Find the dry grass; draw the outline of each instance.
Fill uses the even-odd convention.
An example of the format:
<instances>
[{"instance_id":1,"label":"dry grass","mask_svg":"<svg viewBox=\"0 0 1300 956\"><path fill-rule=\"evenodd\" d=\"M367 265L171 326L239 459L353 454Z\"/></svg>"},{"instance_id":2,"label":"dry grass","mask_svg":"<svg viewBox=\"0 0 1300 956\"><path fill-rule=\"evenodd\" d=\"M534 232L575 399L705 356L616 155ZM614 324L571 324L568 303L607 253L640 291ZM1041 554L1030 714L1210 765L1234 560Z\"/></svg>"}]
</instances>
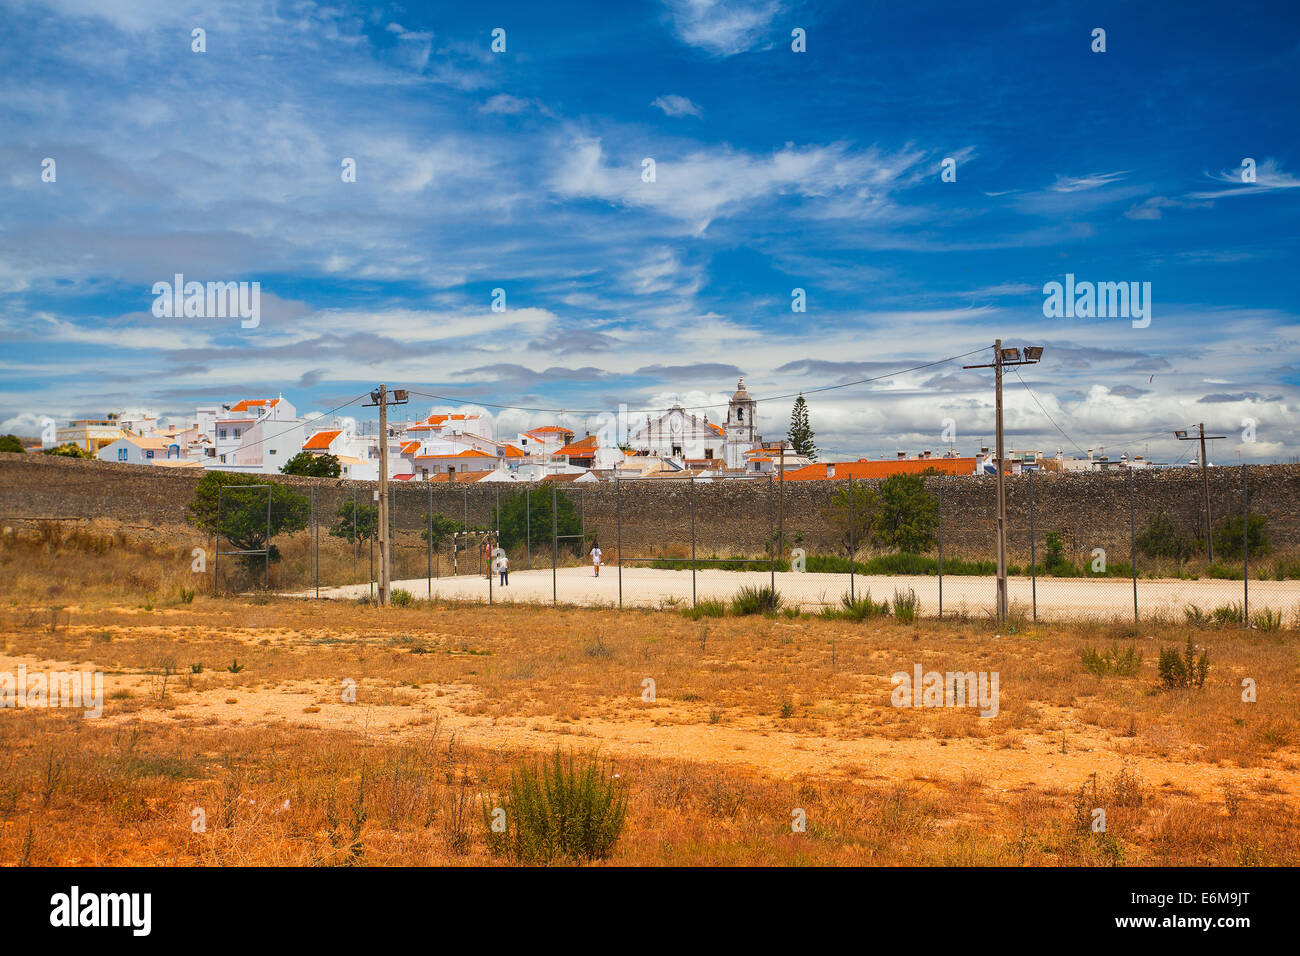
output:
<instances>
[{"instance_id":1,"label":"dry grass","mask_svg":"<svg viewBox=\"0 0 1300 956\"><path fill-rule=\"evenodd\" d=\"M519 758L555 749L600 752L629 786L628 828L609 862L616 864L699 864L1294 865L1300 861L1300 721L1296 633L1207 628L1194 634L1210 650L1211 673L1203 690L1165 692L1154 673L1158 647L1182 642L1182 626L1022 626L1001 635L989 623L756 617L691 621L674 612L416 603L403 609L269 599L163 599L189 576L188 549L131 547L131 560L106 562L89 538L20 542L10 537L1 551L0 670L84 662L106 672L105 717L97 722L66 711L0 710L0 864L491 864L478 801L497 787ZM925 669L999 672L1000 714L989 721L968 710L892 708L890 674ZM1080 664L1083 647L1135 643L1145 659L1134 677L1093 677ZM1095 806L1107 809L1104 835L1079 824ZM1241 681L1249 676L1260 690L1257 703L1241 702ZM807 833L791 832L794 809L806 813ZM206 816L206 833L190 829L195 808ZM356 703L342 701L344 681L355 681ZM647 677L655 682L655 700L642 699Z\"/></svg>"}]
</instances>

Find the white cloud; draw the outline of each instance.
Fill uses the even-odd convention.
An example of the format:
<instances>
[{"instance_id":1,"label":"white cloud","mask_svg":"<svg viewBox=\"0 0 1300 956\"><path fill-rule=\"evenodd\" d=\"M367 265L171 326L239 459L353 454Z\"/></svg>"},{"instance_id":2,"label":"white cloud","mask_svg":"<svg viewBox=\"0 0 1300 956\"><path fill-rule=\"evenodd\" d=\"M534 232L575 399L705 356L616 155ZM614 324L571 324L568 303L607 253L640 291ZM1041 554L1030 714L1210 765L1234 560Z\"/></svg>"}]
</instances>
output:
<instances>
[{"instance_id":1,"label":"white cloud","mask_svg":"<svg viewBox=\"0 0 1300 956\"><path fill-rule=\"evenodd\" d=\"M713 55L725 57L746 51L759 44L782 8L780 0L664 0L675 32L681 42L704 50Z\"/></svg>"},{"instance_id":2,"label":"white cloud","mask_svg":"<svg viewBox=\"0 0 1300 956\"><path fill-rule=\"evenodd\" d=\"M667 94L656 98L649 104L661 110L670 117L678 117L693 116L699 118L703 117L703 109L688 98L675 94Z\"/></svg>"},{"instance_id":3,"label":"white cloud","mask_svg":"<svg viewBox=\"0 0 1300 956\"><path fill-rule=\"evenodd\" d=\"M1068 193L1095 189L1123 179L1128 171L1120 171L1112 173L1097 173L1076 177L1058 175L1055 183L1051 188L1057 192Z\"/></svg>"}]
</instances>

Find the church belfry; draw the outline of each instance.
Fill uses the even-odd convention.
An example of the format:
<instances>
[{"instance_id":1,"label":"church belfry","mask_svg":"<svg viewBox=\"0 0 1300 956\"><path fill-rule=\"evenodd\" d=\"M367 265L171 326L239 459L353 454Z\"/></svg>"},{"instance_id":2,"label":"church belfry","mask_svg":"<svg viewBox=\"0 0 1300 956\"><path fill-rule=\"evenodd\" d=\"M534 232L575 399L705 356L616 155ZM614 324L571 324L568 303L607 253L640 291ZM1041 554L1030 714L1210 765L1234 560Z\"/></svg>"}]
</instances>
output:
<instances>
[{"instance_id":1,"label":"church belfry","mask_svg":"<svg viewBox=\"0 0 1300 956\"><path fill-rule=\"evenodd\" d=\"M725 427L726 445L724 456L728 468L745 468L744 454L756 443L756 403L747 390L742 376L738 382L737 389L729 403Z\"/></svg>"}]
</instances>

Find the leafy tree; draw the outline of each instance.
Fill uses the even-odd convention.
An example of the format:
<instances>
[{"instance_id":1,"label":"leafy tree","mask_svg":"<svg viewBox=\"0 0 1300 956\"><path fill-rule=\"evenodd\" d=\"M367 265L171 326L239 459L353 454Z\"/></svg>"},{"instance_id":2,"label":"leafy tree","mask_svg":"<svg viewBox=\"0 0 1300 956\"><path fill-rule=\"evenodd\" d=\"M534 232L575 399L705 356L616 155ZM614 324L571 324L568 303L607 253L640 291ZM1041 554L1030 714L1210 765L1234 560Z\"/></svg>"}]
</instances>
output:
<instances>
[{"instance_id":1,"label":"leafy tree","mask_svg":"<svg viewBox=\"0 0 1300 956\"><path fill-rule=\"evenodd\" d=\"M875 499L870 527L872 540L877 546L914 554L923 552L933 546L938 522L938 499L925 489L924 474L894 474L883 480L873 492Z\"/></svg>"},{"instance_id":2,"label":"leafy tree","mask_svg":"<svg viewBox=\"0 0 1300 956\"><path fill-rule=\"evenodd\" d=\"M269 491L262 487L228 487L259 483L256 476L210 470L199 482L188 508L187 519L206 533L223 537L237 550L254 551L269 549L269 559L274 562L280 560L278 549L268 541L268 493L271 500L269 527L271 537L303 530L307 525L310 513L310 503L308 497L272 483ZM241 555L245 565L251 569L264 559L260 555Z\"/></svg>"},{"instance_id":3,"label":"leafy tree","mask_svg":"<svg viewBox=\"0 0 1300 956\"><path fill-rule=\"evenodd\" d=\"M1054 573L1066 568L1068 563L1065 557L1064 546L1061 536L1056 532L1048 532L1046 536L1046 551L1044 559L1044 568L1050 573Z\"/></svg>"},{"instance_id":4,"label":"leafy tree","mask_svg":"<svg viewBox=\"0 0 1300 956\"><path fill-rule=\"evenodd\" d=\"M8 434L0 437L0 452L21 453L25 453L25 449L19 439L14 434Z\"/></svg>"},{"instance_id":5,"label":"leafy tree","mask_svg":"<svg viewBox=\"0 0 1300 956\"><path fill-rule=\"evenodd\" d=\"M814 441L814 432L810 423L807 403L803 396L799 395L793 406L788 438L796 454L807 457L814 462L818 456L818 451Z\"/></svg>"},{"instance_id":6,"label":"leafy tree","mask_svg":"<svg viewBox=\"0 0 1300 956\"><path fill-rule=\"evenodd\" d=\"M451 518L439 512L435 512L431 518L432 536L430 532L430 528L427 524L421 531L421 538L426 541L430 541L435 548L456 532L462 530L462 524Z\"/></svg>"},{"instance_id":7,"label":"leafy tree","mask_svg":"<svg viewBox=\"0 0 1300 956\"><path fill-rule=\"evenodd\" d=\"M337 456L328 453L317 456L307 451L301 451L280 468L280 472L287 475L315 477L338 478L341 474L341 464Z\"/></svg>"},{"instance_id":8,"label":"leafy tree","mask_svg":"<svg viewBox=\"0 0 1300 956\"><path fill-rule=\"evenodd\" d=\"M552 530L552 490L544 487L519 492L502 500L499 519L500 529L500 546L508 550L525 544L531 523L531 540L535 544L549 541ZM563 491L556 494L557 515L556 519L558 535L576 535L582 532L581 520L573 501Z\"/></svg>"},{"instance_id":9,"label":"leafy tree","mask_svg":"<svg viewBox=\"0 0 1300 956\"><path fill-rule=\"evenodd\" d=\"M1136 536L1136 545L1140 552L1149 557L1168 558L1182 562L1188 559L1197 549L1196 544L1189 538L1182 535L1166 511L1162 507L1148 521L1146 527Z\"/></svg>"},{"instance_id":10,"label":"leafy tree","mask_svg":"<svg viewBox=\"0 0 1300 956\"><path fill-rule=\"evenodd\" d=\"M929 468L925 473L912 475L900 474L891 475L874 488L864 485L855 485L853 492L853 522L849 524L849 489L838 489L832 499L831 523L838 529L845 548L849 545L850 537L860 545L869 542L878 547L913 554L924 552L934 545L938 519L938 499L924 488L925 476L936 472Z\"/></svg>"},{"instance_id":11,"label":"leafy tree","mask_svg":"<svg viewBox=\"0 0 1300 956\"><path fill-rule=\"evenodd\" d=\"M1240 514L1229 514L1212 533L1215 556L1227 560L1243 560L1243 530L1245 531L1246 545L1251 558L1269 554L1272 550L1270 540L1265 528L1267 515L1252 512L1244 522Z\"/></svg>"},{"instance_id":12,"label":"leafy tree","mask_svg":"<svg viewBox=\"0 0 1300 956\"><path fill-rule=\"evenodd\" d=\"M89 460L96 458L93 453L82 448L74 442L68 442L68 443L44 450L43 454Z\"/></svg>"},{"instance_id":13,"label":"leafy tree","mask_svg":"<svg viewBox=\"0 0 1300 956\"><path fill-rule=\"evenodd\" d=\"M378 503L366 501L342 501L336 511L336 519L328 531L328 535L345 539L351 544L359 540L368 540L377 536L378 522ZM354 524L354 508L355 510L355 527Z\"/></svg>"},{"instance_id":14,"label":"leafy tree","mask_svg":"<svg viewBox=\"0 0 1300 956\"><path fill-rule=\"evenodd\" d=\"M846 555L856 547L861 547L871 542L871 527L876 501L873 489L861 481L850 487L838 487L832 495L828 522L836 531L836 542ZM850 493L852 497L850 508Z\"/></svg>"}]
</instances>

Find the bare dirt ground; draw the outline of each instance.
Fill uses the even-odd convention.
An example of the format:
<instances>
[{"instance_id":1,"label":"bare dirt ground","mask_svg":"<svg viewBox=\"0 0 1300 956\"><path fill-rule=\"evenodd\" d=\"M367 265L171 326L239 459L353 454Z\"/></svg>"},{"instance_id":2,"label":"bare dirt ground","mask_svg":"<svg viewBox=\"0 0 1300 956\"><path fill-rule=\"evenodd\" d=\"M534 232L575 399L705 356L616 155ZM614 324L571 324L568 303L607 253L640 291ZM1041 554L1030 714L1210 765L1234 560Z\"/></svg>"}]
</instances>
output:
<instances>
[{"instance_id":1,"label":"bare dirt ground","mask_svg":"<svg viewBox=\"0 0 1300 956\"><path fill-rule=\"evenodd\" d=\"M392 582L417 597L433 596L451 600L574 604L590 606L618 606L640 607L689 606L694 599L729 601L742 586L767 586L772 580L787 603L808 610L837 605L850 590L849 574L707 570L691 571L627 567L605 566L597 578L590 567L549 569L511 572L507 587L480 575L411 579ZM1131 618L1133 611L1133 582L1123 578L1044 578L1036 583L1036 599L1039 618L1056 620ZM1180 621L1188 604L1207 610L1244 601L1243 582L1218 579L1138 579L1139 612L1146 617L1160 614ZM938 615L940 582L935 575L855 576L852 584L856 597L868 592L877 600L891 600L895 591L911 589L918 595L923 616ZM953 575L943 578L943 612L950 614L989 614L995 606L995 578L982 576ZM1249 603L1252 614L1267 608L1290 618L1300 606L1300 584L1293 581L1250 581ZM1027 614L1035 602L1035 586L1027 576L1009 579L1009 599ZM362 584L320 589L321 598L357 598L371 593L370 585ZM314 590L299 595L316 596Z\"/></svg>"},{"instance_id":2,"label":"bare dirt ground","mask_svg":"<svg viewBox=\"0 0 1300 956\"><path fill-rule=\"evenodd\" d=\"M1104 624L992 626L988 621L851 621L780 615L689 620L675 611L433 603L386 609L346 601L199 599L190 604L91 602L57 610L13 600L0 618L0 673L90 667L105 672L104 716L97 721L69 711L0 709L0 862L340 862L363 843L367 862L491 862L475 822L449 808L456 798L476 802L522 759L560 750L599 754L627 783L632 795L628 828L614 863L1293 863L1300 861L1300 725L1295 632ZM969 708L893 707L891 674L923 669L998 672L1000 712L988 719ZM1180 645L1189 632L1213 662L1204 688L1165 690L1155 670L1160 645ZM1080 666L1082 649L1135 646L1143 661L1132 675L1095 677ZM1108 809L1109 829L1100 837L1079 822L1094 806ZM195 806L222 822L201 836L188 829ZM816 825L795 839L788 823L798 806ZM1255 703L1241 700L1247 677L1259 690Z\"/></svg>"}]
</instances>

